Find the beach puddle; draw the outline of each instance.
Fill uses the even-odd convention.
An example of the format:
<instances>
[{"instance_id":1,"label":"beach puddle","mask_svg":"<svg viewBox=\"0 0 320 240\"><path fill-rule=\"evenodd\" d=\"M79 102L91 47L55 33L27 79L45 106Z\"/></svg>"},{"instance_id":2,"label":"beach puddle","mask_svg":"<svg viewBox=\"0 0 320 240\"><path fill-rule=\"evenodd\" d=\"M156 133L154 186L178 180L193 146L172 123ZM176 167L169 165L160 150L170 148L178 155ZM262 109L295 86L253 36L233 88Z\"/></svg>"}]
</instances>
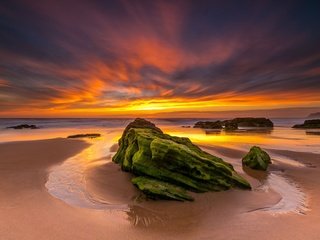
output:
<instances>
[{"instance_id":1,"label":"beach puddle","mask_svg":"<svg viewBox=\"0 0 320 240\"><path fill-rule=\"evenodd\" d=\"M87 190L86 186L85 171L90 167L102 165L111 161L111 155L109 151L112 144L104 138L94 139L87 140L91 145L80 153L66 160L60 165L52 167L49 174L48 179L45 185L49 193L55 197L64 201L70 205L78 207L96 209L104 209L108 206L109 208L127 209L127 206L119 204L120 205L111 206L99 199L99 200L92 197Z\"/></svg>"},{"instance_id":2,"label":"beach puddle","mask_svg":"<svg viewBox=\"0 0 320 240\"><path fill-rule=\"evenodd\" d=\"M79 207L88 208L99 209L104 207L104 204L93 200L88 193L86 189L86 184L84 176L85 171L87 166L85 164L81 164L81 156L86 155L92 150L89 150L92 146L75 156L67 160L61 165L52 167L46 185L45 185L49 193L55 197L62 200L71 205Z\"/></svg>"},{"instance_id":3,"label":"beach puddle","mask_svg":"<svg viewBox=\"0 0 320 240\"><path fill-rule=\"evenodd\" d=\"M262 208L253 211L264 211L273 214L280 214L293 212L294 213L304 214L307 210L306 203L306 196L297 184L285 177L285 175L280 173L275 172L267 173L242 168L241 157L245 151L244 149L240 150L233 147L231 148L216 146L202 146L206 150L215 155L222 158L228 162L234 165L235 169L239 172L245 173L250 176L264 183L255 189L257 191L263 191L267 192L271 189L276 192L281 196L281 200L275 205ZM306 165L298 161L292 159L288 157L282 155L269 152L270 155L274 164L280 163L295 167L306 167Z\"/></svg>"}]
</instances>

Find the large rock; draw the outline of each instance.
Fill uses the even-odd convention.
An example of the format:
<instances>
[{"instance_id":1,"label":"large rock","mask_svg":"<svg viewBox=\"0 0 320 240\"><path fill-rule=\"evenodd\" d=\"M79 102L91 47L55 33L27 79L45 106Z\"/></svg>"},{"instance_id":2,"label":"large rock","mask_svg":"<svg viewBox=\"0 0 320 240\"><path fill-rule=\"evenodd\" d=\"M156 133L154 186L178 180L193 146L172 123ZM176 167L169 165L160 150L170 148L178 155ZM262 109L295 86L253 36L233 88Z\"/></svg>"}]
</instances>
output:
<instances>
[{"instance_id":1,"label":"large rock","mask_svg":"<svg viewBox=\"0 0 320 240\"><path fill-rule=\"evenodd\" d=\"M225 162L221 159L203 151L195 145L187 138L176 137L165 134L153 124L143 119L137 119L128 125L119 141L119 148L113 159L114 162L120 164L123 170L131 172L138 176L142 176L145 178L132 179L133 183L148 196L159 198L179 200L190 200L192 197L186 197L185 190L197 192L216 191L226 190L235 187L250 189L250 185L247 181L234 171L232 165Z\"/></svg>"},{"instance_id":2,"label":"large rock","mask_svg":"<svg viewBox=\"0 0 320 240\"><path fill-rule=\"evenodd\" d=\"M320 119L314 119L310 120L305 120L303 124L298 124L293 126L293 128L303 128L307 129L320 128Z\"/></svg>"},{"instance_id":3,"label":"large rock","mask_svg":"<svg viewBox=\"0 0 320 240\"><path fill-rule=\"evenodd\" d=\"M248 118L235 118L230 120L218 121L200 121L195 123L194 128L213 129L221 129L223 128L228 131L231 130L236 130L240 128L238 127L243 127L264 128L271 128L273 127L273 123L270 119L264 118L252 118L246 117Z\"/></svg>"},{"instance_id":4,"label":"large rock","mask_svg":"<svg viewBox=\"0 0 320 240\"><path fill-rule=\"evenodd\" d=\"M255 146L253 146L250 150L247 155L243 157L242 161L243 165L256 170L261 170L266 171L268 167L268 166L271 162L270 156L264 151L259 147Z\"/></svg>"},{"instance_id":5,"label":"large rock","mask_svg":"<svg viewBox=\"0 0 320 240\"><path fill-rule=\"evenodd\" d=\"M273 127L273 123L270 119L264 118L235 118L235 119L223 121L223 126L224 124L226 130L235 130L239 128L240 127L247 127L262 128L260 127L267 128L271 128Z\"/></svg>"},{"instance_id":6,"label":"large rock","mask_svg":"<svg viewBox=\"0 0 320 240\"><path fill-rule=\"evenodd\" d=\"M238 125L237 122L231 120L227 120L223 122L224 126L224 129L227 131L233 131L238 129Z\"/></svg>"},{"instance_id":7,"label":"large rock","mask_svg":"<svg viewBox=\"0 0 320 240\"><path fill-rule=\"evenodd\" d=\"M195 123L194 128L212 129L222 129L222 122L220 121L213 121L215 122L207 121L200 121Z\"/></svg>"}]
</instances>

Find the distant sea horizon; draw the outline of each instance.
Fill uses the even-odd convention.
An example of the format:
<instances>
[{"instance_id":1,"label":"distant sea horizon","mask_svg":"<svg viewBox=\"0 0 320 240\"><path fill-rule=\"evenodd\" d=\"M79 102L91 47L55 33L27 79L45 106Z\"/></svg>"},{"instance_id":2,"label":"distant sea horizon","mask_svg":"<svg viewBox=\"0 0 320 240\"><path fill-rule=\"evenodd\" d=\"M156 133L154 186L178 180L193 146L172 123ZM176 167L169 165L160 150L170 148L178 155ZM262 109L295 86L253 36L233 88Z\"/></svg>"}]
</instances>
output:
<instances>
[{"instance_id":1,"label":"distant sea horizon","mask_svg":"<svg viewBox=\"0 0 320 240\"><path fill-rule=\"evenodd\" d=\"M4 129L10 126L22 124L33 124L38 126L41 128L81 127L82 126L86 127L90 126L99 127L124 127L132 120L136 117L118 118L110 118L106 117L96 118L71 117L67 118L49 118L45 117L43 118L0 118L0 129ZM200 121L212 121L230 119L230 118L192 118L155 118L145 117L155 123L155 124L164 126L168 125L180 127L185 125L189 126L193 126L195 122ZM302 123L306 118L270 118L273 122L275 126L284 127L282 126L289 127L295 124Z\"/></svg>"}]
</instances>

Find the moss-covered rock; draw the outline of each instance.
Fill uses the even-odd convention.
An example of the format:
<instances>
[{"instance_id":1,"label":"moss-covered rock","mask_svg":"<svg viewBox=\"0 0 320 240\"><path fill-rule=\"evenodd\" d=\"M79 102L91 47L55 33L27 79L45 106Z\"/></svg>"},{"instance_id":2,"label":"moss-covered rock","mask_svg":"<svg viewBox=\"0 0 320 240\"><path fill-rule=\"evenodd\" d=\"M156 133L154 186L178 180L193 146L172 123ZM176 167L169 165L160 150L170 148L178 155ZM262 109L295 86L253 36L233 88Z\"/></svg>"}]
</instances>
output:
<instances>
[{"instance_id":1,"label":"moss-covered rock","mask_svg":"<svg viewBox=\"0 0 320 240\"><path fill-rule=\"evenodd\" d=\"M303 124L298 124L293 126L293 128L297 128L310 129L320 128L320 119L314 119L310 120L305 120Z\"/></svg>"},{"instance_id":2,"label":"moss-covered rock","mask_svg":"<svg viewBox=\"0 0 320 240\"><path fill-rule=\"evenodd\" d=\"M119 148L112 160L121 165L122 169L133 173L138 176L144 176L152 179L155 181L161 181L162 187L164 182L188 190L196 192L216 191L225 190L235 187L250 189L250 184L243 178L235 172L231 164L226 163L221 159L203 151L195 145L187 138L176 137L165 134L153 124L143 119L137 119L128 125L119 141ZM163 198L168 199L168 193L164 190ZM135 183L138 188L143 185ZM161 194L157 194L157 198L161 198ZM149 191L144 191L147 195Z\"/></svg>"},{"instance_id":3,"label":"moss-covered rock","mask_svg":"<svg viewBox=\"0 0 320 240\"><path fill-rule=\"evenodd\" d=\"M136 186L144 193L150 198L155 199L164 199L182 201L188 200L189 201L193 201L194 199L188 195L185 189L169 183L154 179L149 177L140 176L132 179L132 183Z\"/></svg>"},{"instance_id":4,"label":"moss-covered rock","mask_svg":"<svg viewBox=\"0 0 320 240\"><path fill-rule=\"evenodd\" d=\"M261 170L266 171L268 167L268 166L271 162L270 156L264 151L259 147L255 146L253 146L250 150L247 155L243 157L242 162L243 165L256 170Z\"/></svg>"}]
</instances>

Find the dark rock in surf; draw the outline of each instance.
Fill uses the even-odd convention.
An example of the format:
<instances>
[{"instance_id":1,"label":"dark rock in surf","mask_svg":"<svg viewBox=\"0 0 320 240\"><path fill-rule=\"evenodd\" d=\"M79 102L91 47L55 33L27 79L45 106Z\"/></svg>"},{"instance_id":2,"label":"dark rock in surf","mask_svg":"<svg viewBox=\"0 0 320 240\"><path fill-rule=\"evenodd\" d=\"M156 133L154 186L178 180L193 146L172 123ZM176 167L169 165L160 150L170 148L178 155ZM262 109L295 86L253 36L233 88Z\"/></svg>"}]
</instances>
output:
<instances>
[{"instance_id":1,"label":"dark rock in surf","mask_svg":"<svg viewBox=\"0 0 320 240\"><path fill-rule=\"evenodd\" d=\"M222 122L220 121L213 121L215 122L207 121L200 121L195 123L194 128L211 129L222 129Z\"/></svg>"},{"instance_id":2,"label":"dark rock in surf","mask_svg":"<svg viewBox=\"0 0 320 240\"><path fill-rule=\"evenodd\" d=\"M273 127L273 123L270 119L264 118L251 118L247 117L249 118L235 118L231 120L227 120L223 121L223 125L224 125L226 130L236 130L240 128L238 127L243 127L262 128L271 128Z\"/></svg>"},{"instance_id":3,"label":"dark rock in surf","mask_svg":"<svg viewBox=\"0 0 320 240\"><path fill-rule=\"evenodd\" d=\"M313 119L311 120L305 120L303 124L297 124L292 127L293 128L298 128L309 129L313 129L320 128L320 119Z\"/></svg>"},{"instance_id":4,"label":"dark rock in surf","mask_svg":"<svg viewBox=\"0 0 320 240\"><path fill-rule=\"evenodd\" d=\"M36 129L40 128L35 125L23 124L20 125L18 125L6 127L9 129Z\"/></svg>"},{"instance_id":5,"label":"dark rock in surf","mask_svg":"<svg viewBox=\"0 0 320 240\"><path fill-rule=\"evenodd\" d=\"M95 133L91 133L89 134L81 134L71 135L66 138L94 138L101 137L101 134Z\"/></svg>"},{"instance_id":6,"label":"dark rock in surf","mask_svg":"<svg viewBox=\"0 0 320 240\"><path fill-rule=\"evenodd\" d=\"M273 123L270 119L264 118L251 118L247 117L249 118L235 118L230 120L218 121L200 121L195 123L194 128L211 129L221 129L223 128L228 131L238 130L240 128L238 127L263 128L271 128L273 127Z\"/></svg>"}]
</instances>

